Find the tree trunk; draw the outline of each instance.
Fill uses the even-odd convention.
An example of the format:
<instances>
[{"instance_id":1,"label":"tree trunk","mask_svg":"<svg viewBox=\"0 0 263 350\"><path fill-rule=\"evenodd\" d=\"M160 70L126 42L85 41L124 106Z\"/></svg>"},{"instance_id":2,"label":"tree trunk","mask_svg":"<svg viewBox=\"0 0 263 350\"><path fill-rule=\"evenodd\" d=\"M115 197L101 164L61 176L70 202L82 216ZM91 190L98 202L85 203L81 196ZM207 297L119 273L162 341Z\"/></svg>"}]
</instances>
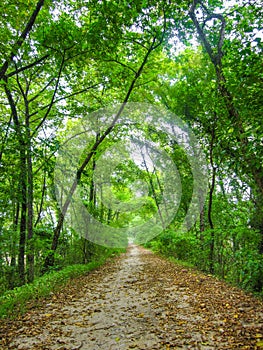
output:
<instances>
[{"instance_id":1,"label":"tree trunk","mask_svg":"<svg viewBox=\"0 0 263 350\"><path fill-rule=\"evenodd\" d=\"M28 140L27 155L27 179L28 183L27 196L27 265L28 263L27 270L27 278L28 282L32 282L34 279L34 248L33 225L33 175L32 164L31 153L30 140Z\"/></svg>"},{"instance_id":2,"label":"tree trunk","mask_svg":"<svg viewBox=\"0 0 263 350\"><path fill-rule=\"evenodd\" d=\"M210 189L209 194L208 213L208 220L210 227L211 231L210 242L209 263L209 267L210 273L214 274L214 254L215 240L214 227L212 217L212 212L213 194L215 186L215 181L216 169L214 166L212 169L212 180Z\"/></svg>"},{"instance_id":3,"label":"tree trunk","mask_svg":"<svg viewBox=\"0 0 263 350\"><path fill-rule=\"evenodd\" d=\"M144 153L143 153L141 149L141 154L143 162L144 167L148 176L148 179L150 187L152 191L152 193L156 206L158 210L158 213L162 224L163 230L165 227L165 223L164 221L162 212L161 212L157 196L154 186L152 176L154 174L151 174L147 165L147 164ZM155 169L154 167L154 171L155 173ZM159 181L158 184L159 185L160 185ZM149 156L149 151L148 154ZM160 189L161 191L161 188Z\"/></svg>"},{"instance_id":4,"label":"tree trunk","mask_svg":"<svg viewBox=\"0 0 263 350\"><path fill-rule=\"evenodd\" d=\"M211 133L211 137L209 153L209 159L212 171L212 177L211 184L209 192L208 213L208 220L211 231L210 242L209 263L209 265L210 273L214 274L214 255L215 241L214 226L212 216L213 195L215 187L216 173L216 168L214 164L213 154L215 138L215 133L216 121L217 119L215 114L215 119L212 128Z\"/></svg>"},{"instance_id":5,"label":"tree trunk","mask_svg":"<svg viewBox=\"0 0 263 350\"><path fill-rule=\"evenodd\" d=\"M204 208L203 206L200 212L200 239L203 240L203 236L202 234L205 230L205 217Z\"/></svg>"},{"instance_id":6,"label":"tree trunk","mask_svg":"<svg viewBox=\"0 0 263 350\"><path fill-rule=\"evenodd\" d=\"M20 216L20 225L19 232L20 230L19 246L18 267L20 282L22 286L25 282L25 256L26 234L26 227L27 205L27 187L26 174L24 170L24 168L26 161L26 157L24 148L23 146L21 150L20 148L20 192L21 209Z\"/></svg>"},{"instance_id":7,"label":"tree trunk","mask_svg":"<svg viewBox=\"0 0 263 350\"><path fill-rule=\"evenodd\" d=\"M22 132L20 122L18 116L16 105L7 84L7 78L5 78L5 92L11 109L12 117L14 121L15 130L19 145L19 187L20 191L19 196L19 202L21 203L20 222L19 230L20 230L19 246L18 265L18 269L20 281L21 285L25 283L25 247L26 243L27 207L27 175L25 171L25 166L27 162L26 151L26 146Z\"/></svg>"}]
</instances>

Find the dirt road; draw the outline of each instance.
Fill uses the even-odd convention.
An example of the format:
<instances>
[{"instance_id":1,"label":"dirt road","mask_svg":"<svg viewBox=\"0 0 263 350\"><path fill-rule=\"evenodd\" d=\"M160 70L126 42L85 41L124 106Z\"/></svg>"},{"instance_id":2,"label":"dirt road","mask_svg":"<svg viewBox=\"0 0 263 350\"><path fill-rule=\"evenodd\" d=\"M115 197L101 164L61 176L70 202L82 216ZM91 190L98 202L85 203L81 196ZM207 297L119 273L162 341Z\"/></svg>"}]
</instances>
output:
<instances>
[{"instance_id":1,"label":"dirt road","mask_svg":"<svg viewBox=\"0 0 263 350\"><path fill-rule=\"evenodd\" d=\"M73 350L150 349L263 349L263 303L234 288L230 287L214 278L190 269L175 265L140 247L131 246L126 253L86 276L75 280L62 292L43 302L41 307L31 310L18 320L2 323L2 349Z\"/></svg>"}]
</instances>

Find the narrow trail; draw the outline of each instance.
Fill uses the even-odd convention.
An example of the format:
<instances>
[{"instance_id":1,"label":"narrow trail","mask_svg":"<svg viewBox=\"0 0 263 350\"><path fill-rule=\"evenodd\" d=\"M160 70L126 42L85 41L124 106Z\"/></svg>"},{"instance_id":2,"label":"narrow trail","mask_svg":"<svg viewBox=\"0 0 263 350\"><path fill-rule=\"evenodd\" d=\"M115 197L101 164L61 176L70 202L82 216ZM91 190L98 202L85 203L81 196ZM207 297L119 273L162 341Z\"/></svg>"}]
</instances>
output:
<instances>
[{"instance_id":1,"label":"narrow trail","mask_svg":"<svg viewBox=\"0 0 263 350\"><path fill-rule=\"evenodd\" d=\"M38 308L33 308L17 321L1 321L2 344L0 342L0 349L72 350L149 349L263 349L263 303L235 288L230 287L214 278L190 269L175 265L140 247L131 246L126 253L85 276L74 280L61 292L44 301Z\"/></svg>"}]
</instances>

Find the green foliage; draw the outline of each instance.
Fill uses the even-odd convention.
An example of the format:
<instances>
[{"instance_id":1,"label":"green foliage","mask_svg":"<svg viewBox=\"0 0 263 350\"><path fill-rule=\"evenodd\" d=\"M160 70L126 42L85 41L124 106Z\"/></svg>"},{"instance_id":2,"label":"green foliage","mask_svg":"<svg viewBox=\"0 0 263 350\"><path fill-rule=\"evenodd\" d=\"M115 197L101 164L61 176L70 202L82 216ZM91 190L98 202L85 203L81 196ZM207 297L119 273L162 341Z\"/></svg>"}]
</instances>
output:
<instances>
[{"instance_id":1,"label":"green foliage","mask_svg":"<svg viewBox=\"0 0 263 350\"><path fill-rule=\"evenodd\" d=\"M188 237L182 234L175 234L175 232L171 230L166 230L157 239L152 241L148 244L154 252L158 252L166 256L172 257L179 260L187 260L191 261L191 255L194 251L194 247L196 247L197 242L194 238L190 236Z\"/></svg>"},{"instance_id":2,"label":"green foliage","mask_svg":"<svg viewBox=\"0 0 263 350\"><path fill-rule=\"evenodd\" d=\"M215 243L214 254L213 258L215 268L214 273L221 278L248 291L262 294L263 290L262 282L263 274L263 263L262 256L258 251L261 236L258 232L247 228L241 227L239 228L222 230L222 229L213 230ZM201 237L191 234L179 234L171 230L169 230L147 244L147 246L153 250L177 261L182 261L194 266L203 271L209 273L210 265L210 252L211 236L212 230L207 230L202 233Z\"/></svg>"}]
</instances>

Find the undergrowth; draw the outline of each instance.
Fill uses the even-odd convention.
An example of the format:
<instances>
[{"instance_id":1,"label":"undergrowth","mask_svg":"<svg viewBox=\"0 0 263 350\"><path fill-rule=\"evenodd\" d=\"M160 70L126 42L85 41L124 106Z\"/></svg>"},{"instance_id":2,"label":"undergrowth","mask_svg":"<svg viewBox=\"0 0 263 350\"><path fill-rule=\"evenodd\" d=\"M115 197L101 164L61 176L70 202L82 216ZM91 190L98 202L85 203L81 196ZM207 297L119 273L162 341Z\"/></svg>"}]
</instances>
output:
<instances>
[{"instance_id":1,"label":"undergrowth","mask_svg":"<svg viewBox=\"0 0 263 350\"><path fill-rule=\"evenodd\" d=\"M37 302L42 299L50 296L51 294L60 290L69 282L69 280L86 274L104 264L107 259L121 253L121 250L113 254L112 252L96 261L93 261L84 265L83 264L79 264L68 266L59 271L52 271L38 278L32 283L17 287L15 289L6 291L0 298L0 318L14 318L25 313L29 305L32 305L32 302Z\"/></svg>"}]
</instances>

